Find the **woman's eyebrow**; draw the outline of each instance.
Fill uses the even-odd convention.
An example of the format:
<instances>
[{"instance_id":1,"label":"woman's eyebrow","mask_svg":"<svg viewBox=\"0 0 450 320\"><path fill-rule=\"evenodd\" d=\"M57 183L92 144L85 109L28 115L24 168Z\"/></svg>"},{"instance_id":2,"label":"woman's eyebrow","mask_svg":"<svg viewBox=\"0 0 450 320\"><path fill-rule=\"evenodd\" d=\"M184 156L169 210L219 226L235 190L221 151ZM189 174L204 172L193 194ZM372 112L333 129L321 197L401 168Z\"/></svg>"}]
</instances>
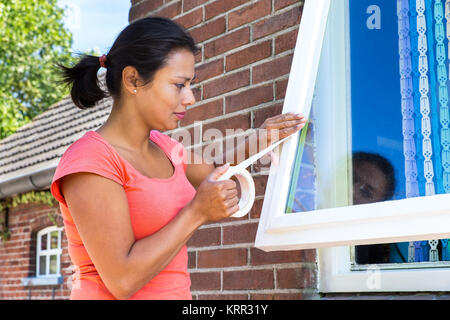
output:
<instances>
[{"instance_id":1,"label":"woman's eyebrow","mask_svg":"<svg viewBox=\"0 0 450 320\"><path fill-rule=\"evenodd\" d=\"M182 78L183 79L192 81L196 79L197 77L196 73L192 79L188 77L182 76L175 76L178 78Z\"/></svg>"}]
</instances>

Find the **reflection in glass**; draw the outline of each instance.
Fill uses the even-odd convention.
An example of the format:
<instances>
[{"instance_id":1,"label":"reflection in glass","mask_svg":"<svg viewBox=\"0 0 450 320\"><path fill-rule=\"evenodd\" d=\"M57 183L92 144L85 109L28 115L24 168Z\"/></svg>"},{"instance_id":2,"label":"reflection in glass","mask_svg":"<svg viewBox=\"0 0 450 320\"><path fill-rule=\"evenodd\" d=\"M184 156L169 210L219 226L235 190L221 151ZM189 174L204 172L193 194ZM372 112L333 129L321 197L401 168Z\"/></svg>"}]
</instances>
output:
<instances>
[{"instance_id":1,"label":"reflection in glass","mask_svg":"<svg viewBox=\"0 0 450 320\"><path fill-rule=\"evenodd\" d=\"M45 235L42 235L41 240L41 250L46 250L47 248L47 234L43 234Z\"/></svg>"},{"instance_id":2,"label":"reflection in glass","mask_svg":"<svg viewBox=\"0 0 450 320\"><path fill-rule=\"evenodd\" d=\"M50 274L56 274L57 272L57 256L55 255L51 255L50 258Z\"/></svg>"},{"instance_id":3,"label":"reflection in glass","mask_svg":"<svg viewBox=\"0 0 450 320\"><path fill-rule=\"evenodd\" d=\"M446 50L442 42L444 34L439 35L443 30L443 3L439 0L380 0L377 5L382 18L366 10L374 4L367 0L350 0L350 44L352 132L354 204L391 200L445 193L448 178L443 162L450 136L445 135L448 125L448 78L446 70L439 67L445 62L438 57ZM395 262L414 262L448 260L446 248L441 246L447 241L433 241L356 246L355 251L357 264ZM382 21L375 28L367 22L378 18Z\"/></svg>"},{"instance_id":4,"label":"reflection in glass","mask_svg":"<svg viewBox=\"0 0 450 320\"><path fill-rule=\"evenodd\" d=\"M350 86L348 108L351 114L351 124L349 140L352 150L348 156L353 168L348 173L354 186L352 200L354 205L446 193L450 193L450 114L448 106L449 71L450 1L438 0L377 0L349 0L349 45L348 50ZM450 261L450 253L447 239L438 240L355 246L355 260L357 264L382 263L394 263ZM315 174L313 151L316 146L311 130L298 147L286 209L286 213L312 211L315 207ZM320 126L311 116L311 125Z\"/></svg>"},{"instance_id":5,"label":"reflection in glass","mask_svg":"<svg viewBox=\"0 0 450 320\"><path fill-rule=\"evenodd\" d=\"M54 231L52 232L51 233L51 245L50 243L51 249L57 249L58 247L58 237L59 233L58 231Z\"/></svg>"},{"instance_id":6,"label":"reflection in glass","mask_svg":"<svg viewBox=\"0 0 450 320\"><path fill-rule=\"evenodd\" d=\"M310 118L301 132L299 142L296 153L296 159L301 159L301 161L296 161L294 164L286 208L286 213L311 211L315 209L315 178L313 154L313 128L312 121Z\"/></svg>"},{"instance_id":7,"label":"reflection in glass","mask_svg":"<svg viewBox=\"0 0 450 320\"><path fill-rule=\"evenodd\" d=\"M39 259L39 275L45 275L46 273L46 256L40 256Z\"/></svg>"}]
</instances>

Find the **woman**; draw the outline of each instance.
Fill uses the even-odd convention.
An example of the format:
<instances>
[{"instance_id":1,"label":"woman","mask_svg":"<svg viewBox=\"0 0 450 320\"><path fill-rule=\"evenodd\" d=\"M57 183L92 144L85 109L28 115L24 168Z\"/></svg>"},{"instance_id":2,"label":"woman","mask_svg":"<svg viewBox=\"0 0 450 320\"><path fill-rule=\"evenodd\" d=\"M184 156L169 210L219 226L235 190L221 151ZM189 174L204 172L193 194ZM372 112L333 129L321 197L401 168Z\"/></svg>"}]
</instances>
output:
<instances>
[{"instance_id":1,"label":"woman","mask_svg":"<svg viewBox=\"0 0 450 320\"><path fill-rule=\"evenodd\" d=\"M73 67L62 67L65 81L72 86L71 95L74 103L80 108L90 108L107 95L98 85L97 73L100 67L106 67L106 87L113 100L112 112L106 122L97 131L89 131L67 149L59 163L51 185L51 192L59 201L68 240L69 253L75 269L70 299L191 299L187 259L186 243L196 229L205 223L226 218L238 211L237 185L233 180L216 181L229 165L217 167L213 164L189 164L187 151L182 147L181 161L176 161L172 151L181 144L161 132L177 128L179 118L177 114L186 112L188 106L196 102L190 87L194 77L195 55L198 49L193 40L180 26L166 18L150 17L133 22L121 32L107 55L101 57L85 56ZM281 138L298 131L305 123L303 117L290 114L267 119L261 128L279 130Z\"/></svg>"}]
</instances>

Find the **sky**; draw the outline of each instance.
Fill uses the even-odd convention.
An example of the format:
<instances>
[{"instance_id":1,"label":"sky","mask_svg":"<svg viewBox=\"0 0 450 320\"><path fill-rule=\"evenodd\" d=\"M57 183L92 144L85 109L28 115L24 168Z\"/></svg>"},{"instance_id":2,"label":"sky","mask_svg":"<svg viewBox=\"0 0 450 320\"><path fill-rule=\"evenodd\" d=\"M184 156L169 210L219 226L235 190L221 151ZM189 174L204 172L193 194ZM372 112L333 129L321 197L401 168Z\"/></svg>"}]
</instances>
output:
<instances>
[{"instance_id":1,"label":"sky","mask_svg":"<svg viewBox=\"0 0 450 320\"><path fill-rule=\"evenodd\" d=\"M73 36L73 43L72 50L75 52L84 52L90 49L94 49L100 54L106 54L109 50L118 34L128 25L128 15L131 4L131 0L57 0L60 7L67 7L64 21L66 28L72 32Z\"/></svg>"}]
</instances>

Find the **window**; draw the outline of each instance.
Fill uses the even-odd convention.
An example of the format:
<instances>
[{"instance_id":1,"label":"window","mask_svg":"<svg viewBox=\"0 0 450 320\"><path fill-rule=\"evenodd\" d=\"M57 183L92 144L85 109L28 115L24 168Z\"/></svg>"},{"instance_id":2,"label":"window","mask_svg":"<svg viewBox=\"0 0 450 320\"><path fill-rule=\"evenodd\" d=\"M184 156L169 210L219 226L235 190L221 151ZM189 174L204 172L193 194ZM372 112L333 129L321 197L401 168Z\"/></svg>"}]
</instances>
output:
<instances>
[{"instance_id":1,"label":"window","mask_svg":"<svg viewBox=\"0 0 450 320\"><path fill-rule=\"evenodd\" d=\"M445 285L450 279L447 239L450 235L450 196L446 194L447 172L447 139L448 130L446 98L448 78L441 75L448 69L447 56L442 64L443 45L442 32L445 14L440 20L439 9L444 9L445 1L433 0L379 0L311 1L305 3L284 104L283 112L302 112L311 116L309 135L300 134L284 143L279 165L271 167L255 245L265 251L314 248L319 248L320 291L351 291L446 290ZM375 275L383 280L381 285L370 286L366 281ZM411 51L405 50L405 36L415 37L412 41ZM399 263L401 255L411 263ZM435 33L427 38L427 28ZM405 25L416 27L405 31Z\"/></svg>"},{"instance_id":2,"label":"window","mask_svg":"<svg viewBox=\"0 0 450 320\"><path fill-rule=\"evenodd\" d=\"M61 245L61 229L56 227L48 227L38 232L37 237L37 243L36 274L37 277L53 276L60 275L60 269Z\"/></svg>"},{"instance_id":3,"label":"window","mask_svg":"<svg viewBox=\"0 0 450 320\"><path fill-rule=\"evenodd\" d=\"M63 279L61 272L61 256L62 252L61 245L61 236L62 228L54 226L38 231L36 238L36 272L35 277L23 278L22 282L24 286L58 285L62 283Z\"/></svg>"}]
</instances>

